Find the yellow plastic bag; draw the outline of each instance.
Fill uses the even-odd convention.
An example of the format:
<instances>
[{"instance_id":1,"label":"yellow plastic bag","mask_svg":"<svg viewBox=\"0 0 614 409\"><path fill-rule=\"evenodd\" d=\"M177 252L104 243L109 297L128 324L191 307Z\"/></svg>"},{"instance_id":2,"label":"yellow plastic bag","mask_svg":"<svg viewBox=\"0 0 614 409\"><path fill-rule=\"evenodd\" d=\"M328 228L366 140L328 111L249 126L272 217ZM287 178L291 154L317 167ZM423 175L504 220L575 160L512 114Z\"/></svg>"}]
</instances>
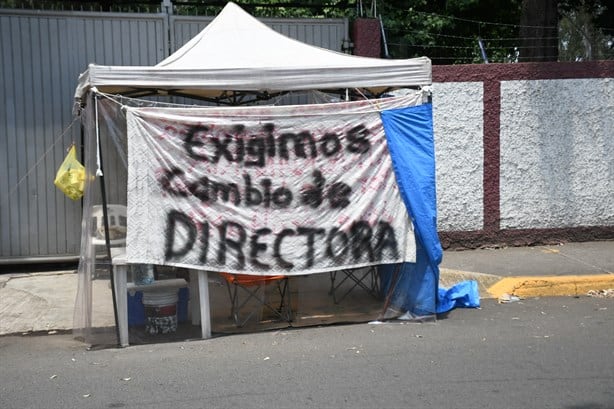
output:
<instances>
[{"instance_id":1,"label":"yellow plastic bag","mask_svg":"<svg viewBox=\"0 0 614 409\"><path fill-rule=\"evenodd\" d=\"M67 155L57 172L54 182L55 186L61 190L66 195L73 200L78 200L84 195L86 169L77 159L75 146L73 145L70 149Z\"/></svg>"}]
</instances>

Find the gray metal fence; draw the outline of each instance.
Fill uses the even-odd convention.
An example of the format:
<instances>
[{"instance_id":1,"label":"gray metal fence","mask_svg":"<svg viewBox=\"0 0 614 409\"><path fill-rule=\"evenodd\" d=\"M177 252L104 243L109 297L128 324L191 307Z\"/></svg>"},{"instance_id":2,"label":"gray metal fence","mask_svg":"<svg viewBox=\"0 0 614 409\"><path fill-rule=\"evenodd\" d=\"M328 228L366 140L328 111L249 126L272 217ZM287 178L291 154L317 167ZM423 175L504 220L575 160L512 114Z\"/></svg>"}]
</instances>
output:
<instances>
[{"instance_id":1,"label":"gray metal fence","mask_svg":"<svg viewBox=\"0 0 614 409\"><path fill-rule=\"evenodd\" d=\"M74 119L72 115L73 94L79 74L91 63L107 65L155 65L203 29L213 18L168 15L164 13L145 14L80 12L55 12L0 9L0 92L4 99L0 109L0 264L74 259L79 255L81 226L81 203L72 201L56 189L52 182L71 142L79 143L79 121L67 129ZM310 44L339 51L348 34L347 19L262 19L264 23L285 35Z\"/></svg>"}]
</instances>

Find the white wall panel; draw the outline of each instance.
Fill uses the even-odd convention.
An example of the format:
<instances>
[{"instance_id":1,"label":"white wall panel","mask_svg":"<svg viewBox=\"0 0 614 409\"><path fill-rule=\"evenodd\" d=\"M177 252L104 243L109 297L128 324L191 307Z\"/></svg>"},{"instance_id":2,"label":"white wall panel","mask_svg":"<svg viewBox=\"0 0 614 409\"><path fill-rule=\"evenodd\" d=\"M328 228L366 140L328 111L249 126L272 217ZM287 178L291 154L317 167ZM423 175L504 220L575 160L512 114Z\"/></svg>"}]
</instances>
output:
<instances>
[{"instance_id":1,"label":"white wall panel","mask_svg":"<svg viewBox=\"0 0 614 409\"><path fill-rule=\"evenodd\" d=\"M446 231L478 230L483 228L483 88L482 82L458 82L454 83L433 83L434 130L436 155L438 214L438 229Z\"/></svg>"},{"instance_id":2,"label":"white wall panel","mask_svg":"<svg viewBox=\"0 0 614 409\"><path fill-rule=\"evenodd\" d=\"M554 228L599 225L614 225L614 78L586 79L507 81L501 83L501 228Z\"/></svg>"}]
</instances>

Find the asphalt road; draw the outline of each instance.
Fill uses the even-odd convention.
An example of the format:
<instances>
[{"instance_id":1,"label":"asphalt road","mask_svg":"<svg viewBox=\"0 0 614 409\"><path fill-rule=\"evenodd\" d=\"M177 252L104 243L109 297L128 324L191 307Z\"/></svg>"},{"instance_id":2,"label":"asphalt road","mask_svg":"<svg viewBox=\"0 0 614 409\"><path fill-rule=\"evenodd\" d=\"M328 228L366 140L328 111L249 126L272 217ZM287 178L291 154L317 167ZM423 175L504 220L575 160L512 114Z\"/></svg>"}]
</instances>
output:
<instances>
[{"instance_id":1,"label":"asphalt road","mask_svg":"<svg viewBox=\"0 0 614 409\"><path fill-rule=\"evenodd\" d=\"M614 298L533 298L508 305L485 299L481 310L457 309L435 323L399 323L334 326L221 337L209 340L137 346L121 349L88 350L68 335L0 337L0 408L302 408L529 408L614 409Z\"/></svg>"}]
</instances>

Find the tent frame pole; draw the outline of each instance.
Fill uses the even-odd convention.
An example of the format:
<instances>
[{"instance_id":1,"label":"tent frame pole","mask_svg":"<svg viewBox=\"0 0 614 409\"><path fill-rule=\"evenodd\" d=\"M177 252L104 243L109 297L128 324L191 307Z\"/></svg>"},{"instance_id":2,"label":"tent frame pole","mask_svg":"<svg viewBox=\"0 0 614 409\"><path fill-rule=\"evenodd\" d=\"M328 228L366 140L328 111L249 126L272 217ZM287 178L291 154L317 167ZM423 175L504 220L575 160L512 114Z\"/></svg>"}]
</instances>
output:
<instances>
[{"instance_id":1,"label":"tent frame pole","mask_svg":"<svg viewBox=\"0 0 614 409\"><path fill-rule=\"evenodd\" d=\"M105 236L105 246L110 278L115 325L115 331L118 345L120 345L120 341L118 320L117 296L116 292L113 261L111 252L109 228L106 188L105 182L102 149L101 139L99 134L98 101L98 95L94 92L95 115L96 137L100 175L99 173L100 181L101 195L103 214L103 220Z\"/></svg>"}]
</instances>

